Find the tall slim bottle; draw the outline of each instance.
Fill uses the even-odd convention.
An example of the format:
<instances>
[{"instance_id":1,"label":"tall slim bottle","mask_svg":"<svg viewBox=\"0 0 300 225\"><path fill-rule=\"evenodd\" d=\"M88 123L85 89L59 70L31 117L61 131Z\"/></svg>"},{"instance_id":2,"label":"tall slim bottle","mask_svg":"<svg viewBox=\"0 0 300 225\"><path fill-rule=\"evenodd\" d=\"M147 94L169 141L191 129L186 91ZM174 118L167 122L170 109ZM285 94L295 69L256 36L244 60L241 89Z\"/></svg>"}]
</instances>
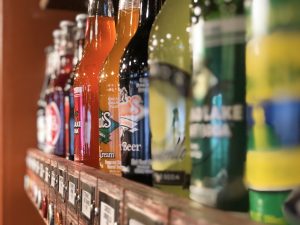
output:
<instances>
[{"instance_id":1,"label":"tall slim bottle","mask_svg":"<svg viewBox=\"0 0 300 225\"><path fill-rule=\"evenodd\" d=\"M194 1L192 24L193 74L193 81L192 88L193 98L190 119L190 127L192 166L192 171L190 191L190 197L194 200L206 205L226 210L245 211L248 207L248 195L244 185L243 180L246 151L246 129L245 106L245 33L244 0L228 1L208 0L210 1Z\"/></svg>"},{"instance_id":2,"label":"tall slim bottle","mask_svg":"<svg viewBox=\"0 0 300 225\"><path fill-rule=\"evenodd\" d=\"M152 27L149 43L150 88L150 124L152 136L152 140L151 144L152 150L152 162L154 185L165 191L174 193L181 196L188 196L189 178L190 170L191 166L189 148L189 133L187 128L188 112L188 105L187 98L189 93L189 89L191 73L191 63L189 49L189 35L188 31L189 25L189 8L190 0L167 0ZM178 19L173 18L178 15Z\"/></svg>"},{"instance_id":3,"label":"tall slim bottle","mask_svg":"<svg viewBox=\"0 0 300 225\"><path fill-rule=\"evenodd\" d=\"M45 146L46 142L46 114L45 116L46 110L46 104L47 106L46 99L46 91L50 82L50 77L52 73L53 67L53 50L54 52L53 46L48 46L45 50L46 60L45 71L45 75L42 88L41 91L38 102L37 103L38 107L37 114L37 140L38 148L43 151L44 151Z\"/></svg>"},{"instance_id":4,"label":"tall slim bottle","mask_svg":"<svg viewBox=\"0 0 300 225\"><path fill-rule=\"evenodd\" d=\"M60 24L62 38L61 39L60 59L60 64L58 73L54 81L53 101L55 107L56 105L59 113L59 119L57 124L58 128L58 136L56 144L55 143L54 154L62 157L66 156L65 145L64 121L65 117L64 102L64 87L72 71L73 66L72 62L73 62L74 51L73 38L73 34L74 22L70 21L62 21Z\"/></svg>"},{"instance_id":5,"label":"tall slim bottle","mask_svg":"<svg viewBox=\"0 0 300 225\"><path fill-rule=\"evenodd\" d=\"M115 44L107 59L100 75L99 90L99 102L100 106L99 115L99 134L100 146L99 144L100 166L101 170L108 173L121 176L121 156L120 145L119 106L119 73L120 59L128 43L136 31L139 19L139 14L140 0L120 0L117 27L117 36Z\"/></svg>"},{"instance_id":6,"label":"tall slim bottle","mask_svg":"<svg viewBox=\"0 0 300 225\"><path fill-rule=\"evenodd\" d=\"M83 56L76 70L74 81L74 115L75 119L74 128L74 145L75 155L74 160L99 169L99 143L98 139L99 127L98 117L99 107L99 74L103 66L104 62L112 48L114 44L116 35L113 11L113 6L111 0L90 0L88 13L89 15L87 26L86 43Z\"/></svg>"},{"instance_id":7,"label":"tall slim bottle","mask_svg":"<svg viewBox=\"0 0 300 225\"><path fill-rule=\"evenodd\" d=\"M87 14L80 14L76 16L76 20L77 24L74 30L74 50L73 67L73 71L70 76L64 88L64 92L65 122L65 140L66 158L74 161L74 103L73 86L76 67L80 60L81 60L85 43L85 37Z\"/></svg>"},{"instance_id":8,"label":"tall slim bottle","mask_svg":"<svg viewBox=\"0 0 300 225\"><path fill-rule=\"evenodd\" d=\"M53 95L55 86L54 82L59 72L60 64L60 54L62 35L62 31L59 29L53 31L54 50L52 54L53 69L51 71L49 83L45 93L46 93L45 100L46 98L46 107L45 111L46 121L46 142L45 146L44 151L48 153L54 153L55 146L57 142L59 136L60 126L60 119L58 107L54 101Z\"/></svg>"},{"instance_id":9,"label":"tall slim bottle","mask_svg":"<svg viewBox=\"0 0 300 225\"><path fill-rule=\"evenodd\" d=\"M122 160L122 172L123 176L133 180L147 184L152 185L151 151L151 140L149 116L149 79L148 56L148 42L152 24L162 5L162 0L141 0L141 9L139 25L137 32L128 45L124 54L121 59L120 72L120 128Z\"/></svg>"}]
</instances>

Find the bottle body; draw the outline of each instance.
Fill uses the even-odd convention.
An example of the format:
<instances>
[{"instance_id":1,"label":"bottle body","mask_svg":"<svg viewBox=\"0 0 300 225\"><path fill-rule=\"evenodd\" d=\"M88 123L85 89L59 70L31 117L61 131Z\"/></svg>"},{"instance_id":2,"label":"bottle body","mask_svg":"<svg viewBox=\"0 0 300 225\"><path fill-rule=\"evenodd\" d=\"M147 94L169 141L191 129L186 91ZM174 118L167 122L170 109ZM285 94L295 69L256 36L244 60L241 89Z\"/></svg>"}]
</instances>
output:
<instances>
[{"instance_id":1,"label":"bottle body","mask_svg":"<svg viewBox=\"0 0 300 225\"><path fill-rule=\"evenodd\" d=\"M167 0L152 27L149 42L150 89L150 124L152 136L152 143L151 141L152 153L153 184L163 190L183 196L188 196L189 177L190 171L189 140L189 136L187 127L188 111L188 99L187 101L191 72L191 65L189 53L188 34L187 30L189 26L189 1L176 0L175 2ZM175 21L172 16L180 13L181 17L179 21Z\"/></svg>"},{"instance_id":2,"label":"bottle body","mask_svg":"<svg viewBox=\"0 0 300 225\"><path fill-rule=\"evenodd\" d=\"M299 185L300 179L295 171L299 171L300 144L299 123L300 116L299 111L299 103L300 77L298 72L300 65L298 50L300 45L299 15L297 12L299 1L285 1L279 2L254 0L248 7L250 25L247 31L248 37L246 48L247 99L248 147L246 170L246 182L249 188L250 202L250 215L253 219L264 223L285 224L293 224L289 219L295 205L291 192ZM278 15L291 15L282 17Z\"/></svg>"},{"instance_id":3,"label":"bottle body","mask_svg":"<svg viewBox=\"0 0 300 225\"><path fill-rule=\"evenodd\" d=\"M194 5L194 22L191 28L193 44L193 80L192 89L193 97L190 118L191 151L192 161L192 173L190 191L190 197L194 200L206 205L227 210L246 211L248 207L248 194L244 186L243 182L246 142L245 93L245 25L243 1L227 3L217 3L212 0L210 6L200 3ZM202 9L203 15L196 14L198 7ZM233 6L236 10L230 10Z\"/></svg>"},{"instance_id":4,"label":"bottle body","mask_svg":"<svg viewBox=\"0 0 300 225\"><path fill-rule=\"evenodd\" d=\"M74 121L75 123L74 116L74 89L73 91L74 78L77 65L81 60L85 44L85 40L86 24L87 14L80 14L76 16L77 25L74 31L74 53L73 66L73 70L64 88L64 95L65 117L65 147L67 155L67 159L74 160Z\"/></svg>"},{"instance_id":5,"label":"bottle body","mask_svg":"<svg viewBox=\"0 0 300 225\"><path fill-rule=\"evenodd\" d=\"M122 0L120 4L117 27L117 39L115 44L105 63L100 75L99 90L99 117L100 122L99 126L100 154L100 167L103 172L121 176L121 162L120 137L120 127L121 129L119 118L119 74L120 60L125 48L132 37L135 33L138 25L139 15L139 0L132 0L126 1Z\"/></svg>"},{"instance_id":6,"label":"bottle body","mask_svg":"<svg viewBox=\"0 0 300 225\"><path fill-rule=\"evenodd\" d=\"M90 36L90 37L84 51L83 57L76 70L74 81L74 116L75 120L74 125L74 139L75 161L82 162L90 166L98 168L99 166L99 150L98 133L99 125L98 118L99 98L98 94L99 88L99 73L107 56L112 48L115 40L115 25L113 17L105 16L90 16L88 19L88 32L92 35L86 34Z\"/></svg>"}]
</instances>

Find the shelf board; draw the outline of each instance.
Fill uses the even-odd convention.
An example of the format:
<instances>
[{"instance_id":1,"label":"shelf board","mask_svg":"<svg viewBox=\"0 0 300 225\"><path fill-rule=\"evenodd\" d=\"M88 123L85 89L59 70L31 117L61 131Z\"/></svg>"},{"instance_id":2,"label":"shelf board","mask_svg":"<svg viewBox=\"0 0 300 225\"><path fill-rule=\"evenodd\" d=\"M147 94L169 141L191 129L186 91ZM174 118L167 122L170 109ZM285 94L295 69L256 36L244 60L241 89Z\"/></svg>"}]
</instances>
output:
<instances>
[{"instance_id":1,"label":"shelf board","mask_svg":"<svg viewBox=\"0 0 300 225\"><path fill-rule=\"evenodd\" d=\"M39 160L44 159L59 162L65 164L68 168L75 167L86 179L86 174L94 177L98 179L97 183L102 185L96 188L103 190L103 182L107 183L108 187L115 185L115 189L120 189L123 194L121 201L122 210L125 216L130 208L131 207L141 209L141 207L146 207L144 213L148 210L158 211L162 218L167 218L168 222L163 224L178 225L185 224L184 221L188 221L190 225L207 225L211 224L216 225L257 225L261 224L251 221L247 213L239 213L227 212L202 206L195 202L185 198L181 198L171 194L163 192L157 189L134 182L121 177L118 177L107 174L95 169L58 157L44 153L34 149L28 151L27 156L33 157ZM36 184L41 182L38 172L28 169L30 171L26 173L34 180L37 180ZM26 195L30 198L29 194ZM95 201L98 202L99 199ZM32 203L36 206L34 202Z\"/></svg>"}]
</instances>

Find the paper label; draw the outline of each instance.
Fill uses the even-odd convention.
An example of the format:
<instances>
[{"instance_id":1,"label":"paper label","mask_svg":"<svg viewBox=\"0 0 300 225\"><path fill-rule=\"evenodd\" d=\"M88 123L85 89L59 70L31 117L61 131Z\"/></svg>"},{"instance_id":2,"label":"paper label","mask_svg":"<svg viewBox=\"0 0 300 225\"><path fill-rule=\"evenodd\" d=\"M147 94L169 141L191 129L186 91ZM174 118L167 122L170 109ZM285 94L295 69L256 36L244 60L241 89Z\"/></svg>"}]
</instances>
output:
<instances>
[{"instance_id":1,"label":"paper label","mask_svg":"<svg viewBox=\"0 0 300 225\"><path fill-rule=\"evenodd\" d=\"M91 219L91 203L92 203L91 201L92 197L90 193L84 190L82 190L82 213L89 219Z\"/></svg>"},{"instance_id":2,"label":"paper label","mask_svg":"<svg viewBox=\"0 0 300 225\"><path fill-rule=\"evenodd\" d=\"M73 183L69 181L69 190L68 201L73 205L75 205L76 195L76 185Z\"/></svg>"}]
</instances>

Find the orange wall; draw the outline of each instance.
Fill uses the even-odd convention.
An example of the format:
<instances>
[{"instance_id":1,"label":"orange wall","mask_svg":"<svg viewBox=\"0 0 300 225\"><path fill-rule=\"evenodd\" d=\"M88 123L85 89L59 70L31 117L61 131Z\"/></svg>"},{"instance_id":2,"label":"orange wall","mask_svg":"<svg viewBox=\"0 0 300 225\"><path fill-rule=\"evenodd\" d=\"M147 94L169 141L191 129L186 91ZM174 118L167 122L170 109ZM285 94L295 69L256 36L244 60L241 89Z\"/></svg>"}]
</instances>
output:
<instances>
[{"instance_id":1,"label":"orange wall","mask_svg":"<svg viewBox=\"0 0 300 225\"><path fill-rule=\"evenodd\" d=\"M36 103L42 83L44 70L44 47L51 43L51 33L61 19L74 18L74 13L62 11L41 11L38 7L38 0L28 0L24 1L16 0L0 0L3 5L3 13L0 17L1 27L3 24L3 38L0 33L1 48L3 59L0 64L0 109L3 113L3 118L0 118L0 168L0 174L4 174L1 178L1 182L3 191L0 195L1 205L3 209L3 224L0 220L0 225L36 225L43 224L37 213L25 195L23 188L23 178L25 171L25 154L28 147L36 146ZM1 94L3 97L3 102L1 102ZM1 80L3 84L1 88Z\"/></svg>"}]
</instances>

